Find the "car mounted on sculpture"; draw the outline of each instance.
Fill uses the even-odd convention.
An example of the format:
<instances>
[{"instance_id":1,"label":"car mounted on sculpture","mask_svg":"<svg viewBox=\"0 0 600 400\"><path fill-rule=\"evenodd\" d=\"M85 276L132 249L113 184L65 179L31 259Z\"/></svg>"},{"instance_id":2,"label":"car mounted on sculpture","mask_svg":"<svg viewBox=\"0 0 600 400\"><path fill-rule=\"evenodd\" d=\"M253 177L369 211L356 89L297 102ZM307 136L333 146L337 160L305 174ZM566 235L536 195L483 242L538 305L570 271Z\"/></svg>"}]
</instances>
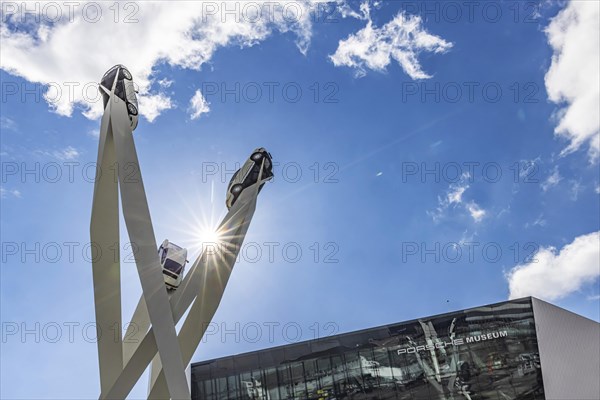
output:
<instances>
[{"instance_id":1,"label":"car mounted on sculpture","mask_svg":"<svg viewBox=\"0 0 600 400\"><path fill-rule=\"evenodd\" d=\"M227 208L230 209L241 194L243 190L258 182L261 166L263 167L262 174L262 183L259 188L259 193L264 185L264 181L271 179L273 176L273 171L272 156L266 149L261 147L254 150L251 156L245 163L233 176L228 186L227 192L226 203Z\"/></svg>"},{"instance_id":2,"label":"car mounted on sculpture","mask_svg":"<svg viewBox=\"0 0 600 400\"><path fill-rule=\"evenodd\" d=\"M177 289L181 283L186 263L187 263L187 249L181 247L171 242L167 239L165 239L158 249L159 257L162 268L164 281L168 289L173 290Z\"/></svg>"},{"instance_id":3,"label":"car mounted on sculpture","mask_svg":"<svg viewBox=\"0 0 600 400\"><path fill-rule=\"evenodd\" d=\"M110 98L109 94L114 86L114 92L116 96L125 102L130 120L132 131L136 129L138 122L138 108L137 91L134 85L131 72L124 66L119 63L107 71L102 78L100 85L100 91L102 95L104 108L105 108Z\"/></svg>"}]
</instances>

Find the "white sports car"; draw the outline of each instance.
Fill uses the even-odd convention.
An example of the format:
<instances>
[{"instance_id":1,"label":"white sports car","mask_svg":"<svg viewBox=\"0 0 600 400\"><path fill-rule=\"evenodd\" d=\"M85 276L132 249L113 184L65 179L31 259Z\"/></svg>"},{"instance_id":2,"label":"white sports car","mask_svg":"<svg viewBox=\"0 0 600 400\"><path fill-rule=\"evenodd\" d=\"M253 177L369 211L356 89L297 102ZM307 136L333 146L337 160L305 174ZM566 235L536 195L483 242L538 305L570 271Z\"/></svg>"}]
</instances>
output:
<instances>
[{"instance_id":1,"label":"white sports car","mask_svg":"<svg viewBox=\"0 0 600 400\"><path fill-rule=\"evenodd\" d=\"M262 180L270 180L273 176L273 170L272 158L270 154L266 149L261 147L256 149L242 167L233 176L228 186L226 201L227 208L230 209L244 189L254 184L258 181L259 173L262 165L264 166L262 174ZM263 183L259 188L259 192L265 184Z\"/></svg>"},{"instance_id":2,"label":"white sports car","mask_svg":"<svg viewBox=\"0 0 600 400\"><path fill-rule=\"evenodd\" d=\"M159 256L165 282L168 289L173 290L177 289L181 283L186 263L187 263L187 249L181 247L171 242L167 239L165 239L158 249Z\"/></svg>"},{"instance_id":3,"label":"white sports car","mask_svg":"<svg viewBox=\"0 0 600 400\"><path fill-rule=\"evenodd\" d=\"M133 131L137 127L138 121L138 104L136 92L131 74L125 66L119 64L116 65L106 72L102 78L100 85L100 92L103 98L103 102L105 109L110 97L109 94L114 88L114 94L125 102L131 123L131 128Z\"/></svg>"}]
</instances>

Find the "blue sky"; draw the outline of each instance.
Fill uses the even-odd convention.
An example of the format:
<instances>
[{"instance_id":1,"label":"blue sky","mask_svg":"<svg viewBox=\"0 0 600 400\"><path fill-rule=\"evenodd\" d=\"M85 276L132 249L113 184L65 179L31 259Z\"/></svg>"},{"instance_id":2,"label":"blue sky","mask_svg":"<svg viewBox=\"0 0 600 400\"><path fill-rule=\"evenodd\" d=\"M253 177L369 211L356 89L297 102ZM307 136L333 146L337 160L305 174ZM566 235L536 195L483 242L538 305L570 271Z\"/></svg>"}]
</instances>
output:
<instances>
[{"instance_id":1,"label":"blue sky","mask_svg":"<svg viewBox=\"0 0 600 400\"><path fill-rule=\"evenodd\" d=\"M274 155L276 178L261 193L255 217L214 322L217 330L198 347L194 361L342 332L530 295L536 296L595 320L600 320L598 236L600 218L598 152L598 57L579 38L597 38L598 5L590 11L582 3L545 2L532 9L520 2L489 2L493 6L456 17L452 10L416 2L336 4L327 22L308 14L290 24L205 22L198 14L193 22L173 10L158 17L139 5L137 24L119 23L103 32L118 43L108 49L102 39L86 41L63 35L66 28L97 35L102 24L85 23L76 11L74 21L29 21L3 9L1 146L2 168L1 234L2 398L95 398L99 393L96 346L86 325L94 321L91 265L84 249L89 238L93 167L97 151L98 113L78 95L64 95L52 107L41 95L54 84L97 82L105 70L122 61L140 84L142 118L134 134L157 239L167 238L189 248L194 258L209 229L225 215L225 189L233 171L257 147L264 146ZM179 24L190 33L184 46L119 36L125 32L145 33ZM134 263L123 262L124 318L130 315L141 293ZM145 377L132 394L132 399L145 396ZM261 327L261 339L252 341L256 324ZM165 41L182 33L164 31ZM24 95L24 88L34 88L39 95ZM25 372L34 367L35 385Z\"/></svg>"}]
</instances>

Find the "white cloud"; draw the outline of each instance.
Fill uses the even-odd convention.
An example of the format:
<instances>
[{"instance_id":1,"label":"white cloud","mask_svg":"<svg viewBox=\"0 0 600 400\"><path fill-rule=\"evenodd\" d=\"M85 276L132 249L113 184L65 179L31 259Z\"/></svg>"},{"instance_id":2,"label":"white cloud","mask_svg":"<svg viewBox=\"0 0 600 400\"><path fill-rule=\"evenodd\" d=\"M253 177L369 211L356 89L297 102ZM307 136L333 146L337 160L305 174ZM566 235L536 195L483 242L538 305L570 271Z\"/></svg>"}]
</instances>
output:
<instances>
[{"instance_id":1,"label":"white cloud","mask_svg":"<svg viewBox=\"0 0 600 400\"><path fill-rule=\"evenodd\" d=\"M552 174L541 184L542 190L545 192L549 190L551 188L557 185L562 179L559 172L558 167L554 167Z\"/></svg>"},{"instance_id":2,"label":"white cloud","mask_svg":"<svg viewBox=\"0 0 600 400\"><path fill-rule=\"evenodd\" d=\"M520 160L518 164L519 176L520 180L526 182L531 182L534 178L542 161L540 156L533 159L524 159Z\"/></svg>"},{"instance_id":3,"label":"white cloud","mask_svg":"<svg viewBox=\"0 0 600 400\"><path fill-rule=\"evenodd\" d=\"M367 20L367 25L359 31L350 35L345 40L340 40L336 51L330 58L335 66L347 66L355 69L357 77L364 76L368 69L382 72L386 70L392 59L396 60L407 75L414 79L424 79L432 77L423 71L417 56L424 51L438 53L444 53L452 47L452 43L445 41L441 37L430 34L423 28L421 18L417 16L410 16L403 12L398 13L395 17L380 28L374 26L372 21L367 3L363 3L361 7L363 19ZM356 16L356 13L347 13L351 16Z\"/></svg>"},{"instance_id":4,"label":"white cloud","mask_svg":"<svg viewBox=\"0 0 600 400\"><path fill-rule=\"evenodd\" d=\"M56 152L54 153L56 157L62 160L73 160L78 158L80 154L78 150L71 146L69 146L64 149Z\"/></svg>"},{"instance_id":5,"label":"white cloud","mask_svg":"<svg viewBox=\"0 0 600 400\"><path fill-rule=\"evenodd\" d=\"M438 207L433 211L427 211L427 214L432 217L433 221L438 222L444 217L448 209L452 205L458 205L462 203L462 196L469 187L465 180L468 179L469 175L465 174L458 183L451 184L446 192L445 196L438 196Z\"/></svg>"},{"instance_id":6,"label":"white cloud","mask_svg":"<svg viewBox=\"0 0 600 400\"><path fill-rule=\"evenodd\" d=\"M471 177L469 173L464 173L458 182L450 184L445 196L438 196L438 207L433 211L428 211L427 214L436 222L443 218L450 206L456 207L460 207L467 211L472 218L476 223L480 222L486 215L486 211L479 206L475 201L471 200L465 203L463 196L466 191L470 186L467 182L471 181Z\"/></svg>"},{"instance_id":7,"label":"white cloud","mask_svg":"<svg viewBox=\"0 0 600 400\"><path fill-rule=\"evenodd\" d=\"M583 190L583 186L582 186L580 181L572 180L570 182L571 186L570 191L570 199L573 201L577 201L579 196L579 193Z\"/></svg>"},{"instance_id":8,"label":"white cloud","mask_svg":"<svg viewBox=\"0 0 600 400\"><path fill-rule=\"evenodd\" d=\"M169 88L173 83L173 81L166 78L164 78L157 81L157 83L163 88Z\"/></svg>"},{"instance_id":9,"label":"white cloud","mask_svg":"<svg viewBox=\"0 0 600 400\"><path fill-rule=\"evenodd\" d=\"M478 235L479 234L475 231L470 233L466 229L461 236L461 238L458 242L459 245L463 246L473 242L474 240Z\"/></svg>"},{"instance_id":10,"label":"white cloud","mask_svg":"<svg viewBox=\"0 0 600 400\"><path fill-rule=\"evenodd\" d=\"M0 120L0 128L3 130L11 130L16 131L17 127L17 125L15 121L7 117L1 115Z\"/></svg>"},{"instance_id":11,"label":"white cloud","mask_svg":"<svg viewBox=\"0 0 600 400\"><path fill-rule=\"evenodd\" d=\"M35 152L44 156L52 157L58 160L63 161L75 160L80 156L80 152L75 148L71 146L67 146L66 148L58 150L50 151L41 151L39 150Z\"/></svg>"},{"instance_id":12,"label":"white cloud","mask_svg":"<svg viewBox=\"0 0 600 400\"><path fill-rule=\"evenodd\" d=\"M91 129L87 131L88 136L89 136L95 139L99 138L100 134L100 133L99 129Z\"/></svg>"},{"instance_id":13,"label":"white cloud","mask_svg":"<svg viewBox=\"0 0 600 400\"><path fill-rule=\"evenodd\" d=\"M536 219L536 220L531 223L527 222L524 226L526 229L530 227L534 227L537 226L542 227L546 226L547 222L542 213Z\"/></svg>"},{"instance_id":14,"label":"white cloud","mask_svg":"<svg viewBox=\"0 0 600 400\"><path fill-rule=\"evenodd\" d=\"M453 204L460 204L462 201L462 196L467 189L469 188L469 184L460 183L462 184L456 185L451 185L446 197L446 203L450 205Z\"/></svg>"},{"instance_id":15,"label":"white cloud","mask_svg":"<svg viewBox=\"0 0 600 400\"><path fill-rule=\"evenodd\" d=\"M140 111L146 118L150 122L152 122L165 110L171 109L173 106L170 98L162 93L156 94L143 96L139 98L139 104L140 110L145 110L144 112Z\"/></svg>"},{"instance_id":16,"label":"white cloud","mask_svg":"<svg viewBox=\"0 0 600 400\"><path fill-rule=\"evenodd\" d=\"M360 12L355 11L352 7L343 1L339 6L339 11L342 17L345 18L349 17L358 19L363 20L367 20L370 13L369 5L367 1L360 4Z\"/></svg>"},{"instance_id":17,"label":"white cloud","mask_svg":"<svg viewBox=\"0 0 600 400\"><path fill-rule=\"evenodd\" d=\"M210 103L205 99L200 90L197 90L193 96L190 101L190 116L192 120L198 119L201 115L210 112L210 106L209 108Z\"/></svg>"},{"instance_id":18,"label":"white cloud","mask_svg":"<svg viewBox=\"0 0 600 400\"><path fill-rule=\"evenodd\" d=\"M510 293L508 298L512 299L527 296L533 296L547 300L555 300L566 296L578 290L585 284L594 282L600 275L600 231L580 236L571 243L566 245L559 251L553 247L542 247L530 262L515 266L507 275Z\"/></svg>"},{"instance_id":19,"label":"white cloud","mask_svg":"<svg viewBox=\"0 0 600 400\"><path fill-rule=\"evenodd\" d=\"M471 216L475 222L479 222L483 219L486 214L486 211L484 210L477 204L473 201L470 201L466 206Z\"/></svg>"},{"instance_id":20,"label":"white cloud","mask_svg":"<svg viewBox=\"0 0 600 400\"><path fill-rule=\"evenodd\" d=\"M0 187L0 198L6 199L9 195L15 198L21 198L22 196L20 191L16 189L5 189L4 187Z\"/></svg>"},{"instance_id":21,"label":"white cloud","mask_svg":"<svg viewBox=\"0 0 600 400\"><path fill-rule=\"evenodd\" d=\"M554 133L568 139L571 143L560 153L564 155L573 152L585 144L589 145L589 156L591 161L597 161L600 154L600 121L598 111L600 107L600 80L599 76L600 64L600 3L596 1L571 1L551 22L546 29L548 40L554 52L551 65L545 77L546 88L551 101L565 106L557 113L559 121Z\"/></svg>"},{"instance_id":22,"label":"white cloud","mask_svg":"<svg viewBox=\"0 0 600 400\"><path fill-rule=\"evenodd\" d=\"M151 122L163 111L173 107L168 95L149 89L157 78L159 88L165 88L168 82L156 76L152 69L163 63L183 68L198 70L211 59L219 48L230 46L248 47L257 44L276 32L294 34L297 47L305 54L312 35L312 13L315 8L309 0L300 0L285 8L287 2L251 2L255 5L247 7L244 2L187 1L153 2L138 2L119 14L119 23L114 22L115 15L113 3L104 2L89 2L94 10L101 6L101 19L92 23L83 11L87 2L80 2L75 5L64 3L53 3L53 7L62 7L63 20L51 24L42 15L40 24L32 25L33 18L22 19L20 14L3 14L3 22L0 26L0 68L27 81L49 86L45 96L53 111L66 116L72 115L75 105L81 106L87 118L98 118L102 112L102 103L98 96L97 102L89 102L97 94L96 84L106 70L115 64L121 63L129 67L140 90L140 113ZM126 24L122 20L133 12L134 21ZM256 4L261 4L261 14L256 16ZM37 10L44 10L44 4L37 3ZM76 85L73 90L68 90L72 83ZM226 8L235 12L226 14Z\"/></svg>"}]
</instances>

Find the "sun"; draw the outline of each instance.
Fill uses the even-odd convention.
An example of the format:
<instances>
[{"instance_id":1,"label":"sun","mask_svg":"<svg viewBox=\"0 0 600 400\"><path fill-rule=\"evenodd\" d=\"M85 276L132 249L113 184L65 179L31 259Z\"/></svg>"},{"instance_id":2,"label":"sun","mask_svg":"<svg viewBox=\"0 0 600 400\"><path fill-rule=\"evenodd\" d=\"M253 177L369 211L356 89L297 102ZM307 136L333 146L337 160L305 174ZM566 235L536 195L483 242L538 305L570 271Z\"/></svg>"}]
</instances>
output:
<instances>
[{"instance_id":1,"label":"sun","mask_svg":"<svg viewBox=\"0 0 600 400\"><path fill-rule=\"evenodd\" d=\"M212 184L209 192L204 188L197 187L190 185L192 190L188 190L185 196L181 196L182 205L177 208L177 212L170 220L171 229L175 228L174 237L176 236L181 244L187 249L191 259L201 254L206 250L212 248L218 251L222 245L227 236L222 227L219 229L220 222L226 215L225 207L215 204L213 200L213 188ZM200 208L198 204L206 204Z\"/></svg>"},{"instance_id":2,"label":"sun","mask_svg":"<svg viewBox=\"0 0 600 400\"><path fill-rule=\"evenodd\" d=\"M213 244L218 244L221 240L221 236L217 229L212 227L202 227L198 233L198 238L202 246Z\"/></svg>"}]
</instances>

